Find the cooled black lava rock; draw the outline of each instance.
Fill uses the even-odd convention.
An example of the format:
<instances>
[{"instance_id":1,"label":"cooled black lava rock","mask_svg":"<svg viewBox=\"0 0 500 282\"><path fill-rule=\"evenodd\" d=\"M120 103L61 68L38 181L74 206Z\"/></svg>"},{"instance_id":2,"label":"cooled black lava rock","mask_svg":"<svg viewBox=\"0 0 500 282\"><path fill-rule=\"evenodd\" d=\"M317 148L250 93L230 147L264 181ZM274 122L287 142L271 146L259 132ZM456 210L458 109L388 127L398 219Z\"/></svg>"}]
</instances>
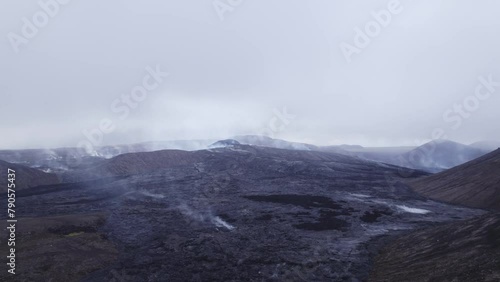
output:
<instances>
[{"instance_id":1,"label":"cooled black lava rock","mask_svg":"<svg viewBox=\"0 0 500 282\"><path fill-rule=\"evenodd\" d=\"M18 192L18 217L39 217L59 215L79 216L89 212L99 212L107 215L106 221L97 231L113 244L119 252L116 261L100 270L80 276L83 281L106 281L121 279L137 281L341 281L367 278L370 267L370 255L377 246L377 238L439 222L479 215L482 211L452 206L428 200L414 193L402 181L397 167L328 152L287 150L239 145L202 151L188 152L175 150L122 155L103 162L97 167L72 172L67 177L81 182L40 187ZM363 219L366 214L370 219L381 211L390 211L369 224ZM61 233L78 230L70 227ZM49 280L41 274L38 280ZM28 259L19 255L19 262ZM49 259L51 253L47 253L43 259ZM77 260L79 253L72 253ZM15 278L22 280L22 273Z\"/></svg>"}]
</instances>

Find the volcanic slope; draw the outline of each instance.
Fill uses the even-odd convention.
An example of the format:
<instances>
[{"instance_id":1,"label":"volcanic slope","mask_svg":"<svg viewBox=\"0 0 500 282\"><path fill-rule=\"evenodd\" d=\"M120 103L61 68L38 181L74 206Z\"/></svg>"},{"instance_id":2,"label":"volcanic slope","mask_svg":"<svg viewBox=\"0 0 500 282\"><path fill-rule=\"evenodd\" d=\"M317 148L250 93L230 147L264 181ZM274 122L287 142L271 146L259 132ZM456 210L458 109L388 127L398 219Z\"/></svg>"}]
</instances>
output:
<instances>
[{"instance_id":1,"label":"volcanic slope","mask_svg":"<svg viewBox=\"0 0 500 282\"><path fill-rule=\"evenodd\" d=\"M101 178L139 174L161 170L174 167L180 167L188 165L193 165L202 160L209 155L209 151L194 151L194 152L178 150L164 150L160 151L133 153L129 153L117 156L110 159L102 161L93 167L65 172L62 177L65 182L77 182L87 180L93 180Z\"/></svg>"},{"instance_id":2,"label":"volcanic slope","mask_svg":"<svg viewBox=\"0 0 500 282\"><path fill-rule=\"evenodd\" d=\"M472 219L417 231L401 237L392 242L382 250L375 260L375 265L369 281L496 281L500 281L500 214L491 213Z\"/></svg>"},{"instance_id":3,"label":"volcanic slope","mask_svg":"<svg viewBox=\"0 0 500 282\"><path fill-rule=\"evenodd\" d=\"M15 171L15 189L20 190L37 186L42 185L46 185L55 184L59 183L59 178L54 174L50 173L46 173L42 171L17 164L10 163L0 160L0 191L5 192L7 191L8 183L8 169L11 169Z\"/></svg>"},{"instance_id":4,"label":"volcanic slope","mask_svg":"<svg viewBox=\"0 0 500 282\"><path fill-rule=\"evenodd\" d=\"M443 172L430 176L411 181L410 182L411 187L417 192L425 196L433 199L471 207L479 208L500 210L500 148L490 153L479 158Z\"/></svg>"},{"instance_id":5,"label":"volcanic slope","mask_svg":"<svg viewBox=\"0 0 500 282\"><path fill-rule=\"evenodd\" d=\"M481 215L484 211L454 206L426 199L411 190L400 176L400 168L339 154L313 151L288 150L244 145L234 145L229 147L191 152L173 150L122 155L103 162L93 170L86 169L67 176L80 182L40 187L18 192L17 199L24 207L18 211L18 219L67 215L103 214L104 223L92 231L102 235L119 251L116 261L111 265L79 277L82 281L109 281L116 278L116 273L130 281L347 281L367 279L370 267L370 255L379 243L377 238L441 222L446 222ZM43 275L45 265L34 265L30 267ZM71 235L72 228L61 228L69 231L60 236ZM37 252L44 255L50 260L51 252ZM29 260L20 253L18 261ZM23 280L22 272L15 279ZM90 256L91 251L81 255Z\"/></svg>"}]
</instances>

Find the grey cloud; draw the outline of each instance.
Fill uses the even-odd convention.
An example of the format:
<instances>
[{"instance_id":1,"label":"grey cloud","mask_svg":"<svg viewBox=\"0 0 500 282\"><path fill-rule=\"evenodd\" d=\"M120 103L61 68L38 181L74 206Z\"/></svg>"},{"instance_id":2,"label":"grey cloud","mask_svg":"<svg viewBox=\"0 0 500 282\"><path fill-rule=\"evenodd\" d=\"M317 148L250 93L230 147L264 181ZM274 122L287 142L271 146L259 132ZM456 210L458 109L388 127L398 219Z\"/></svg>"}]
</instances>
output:
<instances>
[{"instance_id":1,"label":"grey cloud","mask_svg":"<svg viewBox=\"0 0 500 282\"><path fill-rule=\"evenodd\" d=\"M491 75L500 82L500 20L497 15L500 4L496 1L401 1L402 12L392 16L391 20L349 64L338 46L343 42L354 44L355 28L364 28L373 18L372 13L386 9L390 1L244 1L220 20L210 1L95 1L70 1L42 28L15 54L8 37L9 32L21 34L24 17L31 18L40 8L36 2L3 1L0 8L0 93L0 130L2 134L0 148L18 148L75 146L83 137L82 130L95 128L104 117L116 121L116 131L105 135L104 144L176 139L225 138L233 135L258 133L267 128L275 108L285 107L297 117L274 137L319 144L356 143L363 145L414 145L419 140L430 139L434 128L442 128L450 139L466 143L481 140L500 140L500 133L495 126L500 117L500 87L455 129L442 118L445 111L474 93L479 77ZM113 101L142 83L146 67L159 65L171 75L156 89L123 121L109 108Z\"/></svg>"}]
</instances>

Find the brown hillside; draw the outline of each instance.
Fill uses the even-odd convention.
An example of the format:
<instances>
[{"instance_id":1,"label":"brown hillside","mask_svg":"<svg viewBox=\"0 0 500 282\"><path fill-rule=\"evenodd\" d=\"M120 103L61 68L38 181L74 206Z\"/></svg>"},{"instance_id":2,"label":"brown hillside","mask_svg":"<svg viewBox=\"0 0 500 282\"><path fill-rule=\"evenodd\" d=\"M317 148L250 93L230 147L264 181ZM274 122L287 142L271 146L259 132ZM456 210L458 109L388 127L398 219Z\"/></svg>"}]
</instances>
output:
<instances>
[{"instance_id":1,"label":"brown hillside","mask_svg":"<svg viewBox=\"0 0 500 282\"><path fill-rule=\"evenodd\" d=\"M500 214L491 213L472 219L413 232L397 239L384 248L377 257L369 281L500 281Z\"/></svg>"},{"instance_id":2,"label":"brown hillside","mask_svg":"<svg viewBox=\"0 0 500 282\"><path fill-rule=\"evenodd\" d=\"M443 172L427 177L418 179L410 182L410 186L417 192L430 198L447 202L473 207L500 210L500 148L479 158Z\"/></svg>"}]
</instances>

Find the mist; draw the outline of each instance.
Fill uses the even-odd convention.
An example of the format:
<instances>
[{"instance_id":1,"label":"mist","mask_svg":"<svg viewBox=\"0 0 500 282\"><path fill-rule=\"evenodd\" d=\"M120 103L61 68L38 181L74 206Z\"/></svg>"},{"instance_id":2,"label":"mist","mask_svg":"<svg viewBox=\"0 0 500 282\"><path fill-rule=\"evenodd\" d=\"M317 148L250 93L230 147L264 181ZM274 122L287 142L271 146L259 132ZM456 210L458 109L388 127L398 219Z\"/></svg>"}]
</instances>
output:
<instances>
[{"instance_id":1,"label":"mist","mask_svg":"<svg viewBox=\"0 0 500 282\"><path fill-rule=\"evenodd\" d=\"M500 118L500 74L499 3L495 1L288 1L225 1L105 1L45 1L39 2L2 1L0 7L0 83L0 111L1 149L75 147L84 144L109 145L162 140L222 139L237 135L256 134L319 145L356 144L365 146L420 145L431 139L444 138L467 144L478 140L500 140L500 133L495 126ZM49 15L44 23L43 13Z\"/></svg>"}]
</instances>

